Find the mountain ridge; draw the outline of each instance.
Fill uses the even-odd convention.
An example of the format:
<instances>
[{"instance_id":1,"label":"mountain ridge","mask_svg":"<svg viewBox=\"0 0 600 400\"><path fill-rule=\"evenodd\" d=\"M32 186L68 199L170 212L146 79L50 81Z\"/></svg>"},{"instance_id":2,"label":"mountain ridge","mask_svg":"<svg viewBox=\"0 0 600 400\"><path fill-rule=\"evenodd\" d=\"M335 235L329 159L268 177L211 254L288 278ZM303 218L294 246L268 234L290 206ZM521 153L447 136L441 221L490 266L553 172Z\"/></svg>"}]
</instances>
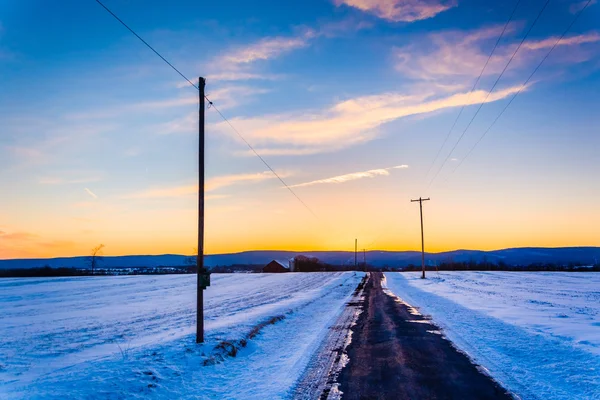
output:
<instances>
[{"instance_id":1,"label":"mountain ridge","mask_svg":"<svg viewBox=\"0 0 600 400\"><path fill-rule=\"evenodd\" d=\"M578 263L588 265L596 264L600 258L600 247L582 246L578 247L560 247L556 248L534 247L509 248L492 251L460 249L436 253L425 253L426 265L436 265L445 261L465 262L472 261L477 262L486 261L494 263L501 262L510 266L523 266L538 263L552 263L561 264ZM337 265L354 265L354 251L312 251L256 250L242 252L205 255L205 265L209 268L219 266L266 264L272 260L285 261L297 255L316 257L324 262ZM193 256L173 254L142 255L104 256L98 268L171 267L178 267L193 264ZM358 252L358 262L362 262L365 255L368 264L377 267L404 267L411 264L421 265L421 251L400 251L372 250L365 253ZM53 267L88 268L88 256L18 259L0 260L0 269L27 269L48 266Z\"/></svg>"}]
</instances>

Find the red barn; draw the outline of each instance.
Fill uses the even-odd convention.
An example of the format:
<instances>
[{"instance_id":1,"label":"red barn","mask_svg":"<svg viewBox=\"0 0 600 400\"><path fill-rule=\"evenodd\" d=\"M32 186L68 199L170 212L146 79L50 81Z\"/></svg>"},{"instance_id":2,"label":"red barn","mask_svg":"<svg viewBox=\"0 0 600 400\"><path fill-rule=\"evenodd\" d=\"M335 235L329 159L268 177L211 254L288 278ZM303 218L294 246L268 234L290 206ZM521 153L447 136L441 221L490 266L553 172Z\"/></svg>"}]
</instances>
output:
<instances>
[{"instance_id":1,"label":"red barn","mask_svg":"<svg viewBox=\"0 0 600 400\"><path fill-rule=\"evenodd\" d=\"M262 272L267 273L278 273L289 272L289 269L281 262L274 260L273 260L264 267L263 266Z\"/></svg>"}]
</instances>

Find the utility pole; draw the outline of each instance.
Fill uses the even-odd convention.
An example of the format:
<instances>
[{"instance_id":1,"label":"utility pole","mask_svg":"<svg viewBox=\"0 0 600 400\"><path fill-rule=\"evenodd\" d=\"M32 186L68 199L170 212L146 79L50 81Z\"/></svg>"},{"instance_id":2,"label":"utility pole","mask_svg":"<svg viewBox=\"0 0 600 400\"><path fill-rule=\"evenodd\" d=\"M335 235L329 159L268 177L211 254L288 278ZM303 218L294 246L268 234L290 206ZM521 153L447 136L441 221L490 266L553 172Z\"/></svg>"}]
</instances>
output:
<instances>
[{"instance_id":1,"label":"utility pole","mask_svg":"<svg viewBox=\"0 0 600 400\"><path fill-rule=\"evenodd\" d=\"M366 254L366 249L363 249L363 259L365 273L367 271Z\"/></svg>"},{"instance_id":2,"label":"utility pole","mask_svg":"<svg viewBox=\"0 0 600 400\"><path fill-rule=\"evenodd\" d=\"M357 270L357 239L355 239L355 270Z\"/></svg>"},{"instance_id":3,"label":"utility pole","mask_svg":"<svg viewBox=\"0 0 600 400\"><path fill-rule=\"evenodd\" d=\"M204 267L204 203L205 181L205 79L200 76L198 85L199 93L199 160L199 164L198 169L199 173L198 188L199 192L198 199L198 235L197 258L196 262L197 266L197 318L196 343L204 343L204 324L203 301L203 292L206 287L210 285L210 276Z\"/></svg>"},{"instance_id":4,"label":"utility pole","mask_svg":"<svg viewBox=\"0 0 600 400\"><path fill-rule=\"evenodd\" d=\"M420 197L419 199L415 200L411 200L411 202L419 202L420 204L420 211L421 229L422 249L422 279L425 279L425 271L424 252L424 244L423 223L423 216L422 205L423 201L428 201L431 199L429 198L424 199Z\"/></svg>"}]
</instances>

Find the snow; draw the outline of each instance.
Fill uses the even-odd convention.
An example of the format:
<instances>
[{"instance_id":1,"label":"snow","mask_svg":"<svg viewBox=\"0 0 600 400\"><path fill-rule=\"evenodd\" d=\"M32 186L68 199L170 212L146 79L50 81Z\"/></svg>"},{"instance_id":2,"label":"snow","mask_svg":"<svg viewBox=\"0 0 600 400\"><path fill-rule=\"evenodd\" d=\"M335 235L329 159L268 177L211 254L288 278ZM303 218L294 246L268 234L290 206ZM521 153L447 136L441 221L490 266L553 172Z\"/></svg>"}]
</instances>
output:
<instances>
[{"instance_id":1,"label":"snow","mask_svg":"<svg viewBox=\"0 0 600 400\"><path fill-rule=\"evenodd\" d=\"M333 321L334 322L364 274L350 273L223 274L212 275L211 285L205 292L206 344L195 345L196 276L191 275L0 279L0 397L4 399L21 398L58 398L62 399L94 397L111 398L278 398L287 397ZM204 366L203 362L215 352L215 346L222 341L233 342L244 338L253 327L276 316L286 317L282 321L267 326L233 357L215 365Z\"/></svg>"},{"instance_id":2,"label":"snow","mask_svg":"<svg viewBox=\"0 0 600 400\"><path fill-rule=\"evenodd\" d=\"M399 298L432 317L434 323L441 328L444 335L502 384L523 399L600 399L600 273L586 272L571 273L561 272L430 272L428 279L422 280L418 273L386 273L386 286Z\"/></svg>"}]
</instances>

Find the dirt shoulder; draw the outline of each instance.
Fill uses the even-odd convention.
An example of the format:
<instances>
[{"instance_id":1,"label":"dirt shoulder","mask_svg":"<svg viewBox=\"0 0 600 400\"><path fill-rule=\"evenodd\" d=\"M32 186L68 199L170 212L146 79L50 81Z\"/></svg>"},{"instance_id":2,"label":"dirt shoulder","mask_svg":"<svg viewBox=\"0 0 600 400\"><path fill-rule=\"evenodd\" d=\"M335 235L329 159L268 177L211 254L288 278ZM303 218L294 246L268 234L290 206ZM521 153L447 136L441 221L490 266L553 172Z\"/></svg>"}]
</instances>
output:
<instances>
[{"instance_id":1,"label":"dirt shoulder","mask_svg":"<svg viewBox=\"0 0 600 400\"><path fill-rule=\"evenodd\" d=\"M343 399L512 399L511 395L488 376L478 370L468 357L454 348L439 332L437 327L409 307L392 296L388 295L381 285L383 273L372 273L365 287L365 299L363 311L353 329L352 342L346 350L350 361L342 370L338 378Z\"/></svg>"}]
</instances>

